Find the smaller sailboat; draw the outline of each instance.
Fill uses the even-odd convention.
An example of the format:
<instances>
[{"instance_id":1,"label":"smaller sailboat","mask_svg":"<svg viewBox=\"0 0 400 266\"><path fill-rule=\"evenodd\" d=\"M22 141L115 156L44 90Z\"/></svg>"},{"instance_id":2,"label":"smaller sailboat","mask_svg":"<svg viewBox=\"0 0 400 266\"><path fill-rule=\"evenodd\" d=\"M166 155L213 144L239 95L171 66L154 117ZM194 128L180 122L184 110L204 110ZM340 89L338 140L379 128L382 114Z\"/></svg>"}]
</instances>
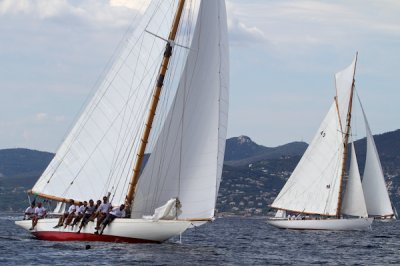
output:
<instances>
[{"instance_id":1,"label":"smaller sailboat","mask_svg":"<svg viewBox=\"0 0 400 266\"><path fill-rule=\"evenodd\" d=\"M369 217L382 220L392 220L396 219L395 210L392 206L388 193L381 164L376 146L365 112L360 102L366 129L366 143L367 147L366 152L366 160L363 177L362 184L367 208Z\"/></svg>"},{"instance_id":2,"label":"smaller sailboat","mask_svg":"<svg viewBox=\"0 0 400 266\"><path fill-rule=\"evenodd\" d=\"M344 181L348 152L349 138L351 134L351 123L355 85L355 74L357 59L357 55L350 66L335 75L336 87L336 95L328 113L321 124L314 138L290 177L270 207L277 210L275 217L268 219L268 223L279 228L310 230L368 230L372 224L373 218L368 217L367 205L365 199L353 144L351 151L351 160L346 190L343 194Z\"/></svg>"}]
</instances>

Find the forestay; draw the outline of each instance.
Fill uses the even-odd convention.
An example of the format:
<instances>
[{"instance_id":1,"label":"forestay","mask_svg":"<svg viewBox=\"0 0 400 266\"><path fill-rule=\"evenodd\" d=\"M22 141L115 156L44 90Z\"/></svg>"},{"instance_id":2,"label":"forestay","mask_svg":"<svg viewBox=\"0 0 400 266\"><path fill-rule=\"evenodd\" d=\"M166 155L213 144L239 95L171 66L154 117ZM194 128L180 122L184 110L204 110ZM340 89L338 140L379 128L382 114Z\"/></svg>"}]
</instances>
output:
<instances>
[{"instance_id":1,"label":"forestay","mask_svg":"<svg viewBox=\"0 0 400 266\"><path fill-rule=\"evenodd\" d=\"M357 159L354 146L354 143L352 143L351 148L351 156L348 180L345 193L343 198L342 213L348 215L362 217L368 217L367 209L366 207L363 190L362 188L361 179L358 167Z\"/></svg>"},{"instance_id":2,"label":"forestay","mask_svg":"<svg viewBox=\"0 0 400 266\"><path fill-rule=\"evenodd\" d=\"M365 166L364 171L362 184L368 213L371 216L385 216L394 215L390 200L387 190L385 182L382 168L376 146L363 108L361 108L363 113L365 123L366 131L366 135L367 145Z\"/></svg>"},{"instance_id":3,"label":"forestay","mask_svg":"<svg viewBox=\"0 0 400 266\"><path fill-rule=\"evenodd\" d=\"M182 205L182 213L178 218L209 218L213 216L222 171L227 123L229 77L228 44L225 6L224 1L206 0L201 2L193 38L188 58L180 80L178 90L169 113L154 148L139 180L133 205L132 215L136 218L152 214L156 208L165 204L169 199L178 197Z\"/></svg>"},{"instance_id":4,"label":"forestay","mask_svg":"<svg viewBox=\"0 0 400 266\"><path fill-rule=\"evenodd\" d=\"M148 109L148 105L165 45L164 41L146 32L146 30L163 38L167 37L176 7L176 1L153 1L148 8L132 36L125 41L124 46L95 94L84 110L76 124L58 150L54 158L35 185L32 191L65 198L72 198L76 200L98 199L110 192L114 204L123 203L140 139L140 135L143 130L144 122Z\"/></svg>"}]
</instances>

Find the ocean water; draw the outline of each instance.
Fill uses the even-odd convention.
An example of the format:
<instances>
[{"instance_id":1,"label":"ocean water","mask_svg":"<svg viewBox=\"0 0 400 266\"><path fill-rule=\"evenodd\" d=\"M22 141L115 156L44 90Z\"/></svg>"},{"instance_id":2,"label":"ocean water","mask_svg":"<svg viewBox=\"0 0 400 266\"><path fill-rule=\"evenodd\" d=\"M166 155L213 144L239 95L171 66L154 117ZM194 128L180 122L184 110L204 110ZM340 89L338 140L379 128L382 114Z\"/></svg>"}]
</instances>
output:
<instances>
[{"instance_id":1,"label":"ocean water","mask_svg":"<svg viewBox=\"0 0 400 266\"><path fill-rule=\"evenodd\" d=\"M29 233L13 224L20 217L7 213L0 213L0 265L121 265L290 265L320 265L400 265L400 222L374 222L372 230L363 232L335 232L282 230L271 227L265 222L265 218L242 218L236 217L215 219L216 221L195 229L188 230L182 237L182 243L177 237L162 244L125 244L94 242L55 242L35 240ZM91 245L91 249L84 249L87 244Z\"/></svg>"}]
</instances>

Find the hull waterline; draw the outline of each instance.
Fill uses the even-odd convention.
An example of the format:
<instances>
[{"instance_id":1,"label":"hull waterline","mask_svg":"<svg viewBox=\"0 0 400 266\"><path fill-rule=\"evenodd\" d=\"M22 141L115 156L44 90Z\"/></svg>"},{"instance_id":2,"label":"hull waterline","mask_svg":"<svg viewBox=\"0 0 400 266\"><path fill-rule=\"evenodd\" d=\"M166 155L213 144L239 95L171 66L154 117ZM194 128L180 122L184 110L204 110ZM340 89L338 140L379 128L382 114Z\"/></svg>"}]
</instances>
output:
<instances>
[{"instance_id":1,"label":"hull waterline","mask_svg":"<svg viewBox=\"0 0 400 266\"><path fill-rule=\"evenodd\" d=\"M184 232L190 225L190 221L162 220L157 221L142 219L116 219L109 225L105 229L102 235L94 234L95 230L95 222L90 222L78 233L78 226L72 226L53 228L58 224L58 219L40 219L34 230L28 230L31 226L31 220L16 221L15 223L28 231L37 238L41 240L56 241L93 241L114 242L137 243L160 243L165 241Z\"/></svg>"},{"instance_id":2,"label":"hull waterline","mask_svg":"<svg viewBox=\"0 0 400 266\"><path fill-rule=\"evenodd\" d=\"M305 230L316 230L339 231L355 231L370 230L374 218L362 218L340 219L332 219L310 220L296 220L280 219L276 219L272 218L267 220L269 224L278 228L284 229Z\"/></svg>"}]
</instances>

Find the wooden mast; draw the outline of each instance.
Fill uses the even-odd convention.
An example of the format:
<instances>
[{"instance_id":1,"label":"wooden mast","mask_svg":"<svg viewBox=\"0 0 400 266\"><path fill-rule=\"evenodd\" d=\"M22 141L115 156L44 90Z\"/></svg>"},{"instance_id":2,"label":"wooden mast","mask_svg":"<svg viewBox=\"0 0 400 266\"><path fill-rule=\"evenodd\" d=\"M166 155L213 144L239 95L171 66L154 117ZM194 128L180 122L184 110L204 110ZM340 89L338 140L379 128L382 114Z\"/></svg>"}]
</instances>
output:
<instances>
[{"instance_id":1,"label":"wooden mast","mask_svg":"<svg viewBox=\"0 0 400 266\"><path fill-rule=\"evenodd\" d=\"M133 201L136 188L139 178L142 163L149 136L151 131L153 120L155 115L165 76L169 63L173 48L173 43L175 39L182 14L185 0L180 0L178 4L178 8L175 15L172 26L165 49L163 59L160 66L159 73L156 85L154 89L153 96L150 105L150 107L141 141L138 152L136 157L136 161L134 166L131 180L129 184L128 190L125 201L128 211L130 208L131 202Z\"/></svg>"},{"instance_id":2,"label":"wooden mast","mask_svg":"<svg viewBox=\"0 0 400 266\"><path fill-rule=\"evenodd\" d=\"M342 172L340 177L339 190L338 201L338 205L336 215L339 218L341 215L342 201L343 179L345 174L346 168L346 163L348 155L348 143L350 132L351 126L351 122L352 104L354 91L355 83L355 74L357 62L358 52L356 54L355 64L354 67L353 78L350 96L348 111L346 120L346 124L344 140L343 146L344 150L343 152L342 167Z\"/></svg>"}]
</instances>

